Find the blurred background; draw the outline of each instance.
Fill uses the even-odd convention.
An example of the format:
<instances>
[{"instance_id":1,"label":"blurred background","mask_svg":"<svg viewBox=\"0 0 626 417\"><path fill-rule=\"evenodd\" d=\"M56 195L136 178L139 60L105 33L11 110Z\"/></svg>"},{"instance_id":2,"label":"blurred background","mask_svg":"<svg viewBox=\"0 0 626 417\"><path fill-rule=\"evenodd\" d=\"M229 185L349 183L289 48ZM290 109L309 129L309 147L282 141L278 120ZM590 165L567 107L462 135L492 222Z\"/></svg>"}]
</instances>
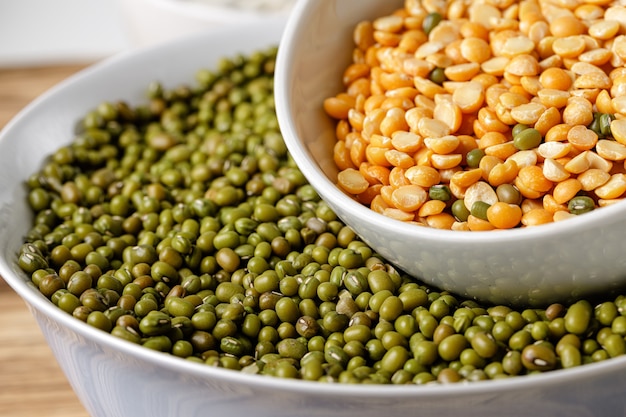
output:
<instances>
[{"instance_id":1,"label":"blurred background","mask_svg":"<svg viewBox=\"0 0 626 417\"><path fill-rule=\"evenodd\" d=\"M0 0L0 68L7 68L84 63L90 63L128 49L154 44L199 31L204 31L221 26L252 21L275 15L287 16L296 0Z\"/></svg>"},{"instance_id":2,"label":"blurred background","mask_svg":"<svg viewBox=\"0 0 626 417\"><path fill-rule=\"evenodd\" d=\"M94 61L126 49L130 47L130 40L117 2L109 0L4 0L0 2L0 68L51 65Z\"/></svg>"}]
</instances>

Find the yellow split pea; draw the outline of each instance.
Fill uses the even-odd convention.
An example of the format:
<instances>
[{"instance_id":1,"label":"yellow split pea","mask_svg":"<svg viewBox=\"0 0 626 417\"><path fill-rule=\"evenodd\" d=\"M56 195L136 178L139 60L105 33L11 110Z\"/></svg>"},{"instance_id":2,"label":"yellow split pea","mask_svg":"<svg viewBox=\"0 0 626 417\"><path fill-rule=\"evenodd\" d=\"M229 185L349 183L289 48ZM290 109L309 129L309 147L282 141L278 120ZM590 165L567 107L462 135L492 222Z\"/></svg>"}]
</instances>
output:
<instances>
[{"instance_id":1,"label":"yellow split pea","mask_svg":"<svg viewBox=\"0 0 626 417\"><path fill-rule=\"evenodd\" d=\"M437 228L474 231L526 227L558 221L623 200L626 192L626 24L626 7L617 1L577 0L562 3L549 0L486 0L464 1L405 0L404 6L390 15L359 23L354 30L353 62L343 73L344 90L324 101L325 112L338 121L334 159L339 169L338 186L371 209L396 219Z\"/></svg>"}]
</instances>

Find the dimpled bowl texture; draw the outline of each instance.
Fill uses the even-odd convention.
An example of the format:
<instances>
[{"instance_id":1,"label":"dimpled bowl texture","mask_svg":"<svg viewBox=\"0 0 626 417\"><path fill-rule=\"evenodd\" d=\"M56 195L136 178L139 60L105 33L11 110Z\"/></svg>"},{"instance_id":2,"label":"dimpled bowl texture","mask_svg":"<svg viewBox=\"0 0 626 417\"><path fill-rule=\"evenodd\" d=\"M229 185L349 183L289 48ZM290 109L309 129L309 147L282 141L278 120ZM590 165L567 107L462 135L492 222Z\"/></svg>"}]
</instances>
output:
<instances>
[{"instance_id":1,"label":"dimpled bowl texture","mask_svg":"<svg viewBox=\"0 0 626 417\"><path fill-rule=\"evenodd\" d=\"M201 416L258 417L295 417L466 416L615 416L624 414L624 388L626 384L626 357L615 358L601 363L530 377L452 385L404 386L342 385L281 379L210 367L151 350L117 338L81 322L56 307L36 290L15 262L22 238L30 228L32 217L26 204L25 180L42 166L45 157L71 141L75 124L86 112L104 100L123 100L137 104L142 102L148 82L159 79L167 89L192 81L196 69L210 68L222 57L261 49L278 43L284 21L271 21L200 35L114 58L90 68L60 84L27 107L0 133L0 228L3 237L0 241L0 273L14 290L24 299L38 323L61 367L79 398L92 417L197 417ZM331 14L327 17L331 22L354 17L343 13Z\"/></svg>"},{"instance_id":2,"label":"dimpled bowl texture","mask_svg":"<svg viewBox=\"0 0 626 417\"><path fill-rule=\"evenodd\" d=\"M624 254L623 237L626 232L626 204L620 203L566 221L537 227L504 231L468 232L440 230L408 224L388 218L353 200L336 185L337 170L332 155L335 138L335 122L326 115L321 107L324 98L333 96L344 89L341 82L343 71L351 61L353 47L352 30L360 20L371 20L402 6L403 2L367 0L356 2L333 0L300 0L292 12L278 56L275 92L279 122L288 148L305 176L344 221L377 251L398 267L432 285L465 296L490 302L523 305L543 305L556 301L572 300L593 293L608 292L623 287L626 282L626 258Z\"/></svg>"}]
</instances>

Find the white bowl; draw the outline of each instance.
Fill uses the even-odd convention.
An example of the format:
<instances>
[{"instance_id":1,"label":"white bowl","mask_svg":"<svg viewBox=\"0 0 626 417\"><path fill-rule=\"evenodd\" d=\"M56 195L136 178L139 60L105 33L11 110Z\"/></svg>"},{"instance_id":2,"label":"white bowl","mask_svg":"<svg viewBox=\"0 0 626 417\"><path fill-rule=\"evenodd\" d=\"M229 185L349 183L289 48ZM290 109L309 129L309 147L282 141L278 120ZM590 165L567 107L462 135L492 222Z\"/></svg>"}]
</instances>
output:
<instances>
[{"instance_id":1,"label":"white bowl","mask_svg":"<svg viewBox=\"0 0 626 417\"><path fill-rule=\"evenodd\" d=\"M322 101L342 91L342 73L352 59L354 25L360 21L375 18L402 6L402 1L388 1L364 0L357 3L334 0L302 0L293 11L284 35L277 62L275 94L277 98L278 119L289 150L305 176L343 221L349 225L372 247L401 269L435 286L465 296L496 303L539 305L557 301L571 300L594 293L606 293L626 285L626 258L623 247L623 237L626 232L626 203L618 203L566 221L535 227L502 231L478 232L459 232L416 226L388 218L358 203L347 195L336 185L337 171L332 155L335 138L335 123L322 110Z\"/></svg>"},{"instance_id":2,"label":"white bowl","mask_svg":"<svg viewBox=\"0 0 626 417\"><path fill-rule=\"evenodd\" d=\"M117 0L117 5L130 40L134 46L146 46L188 35L229 26L247 24L280 17L286 18L290 10L282 9L265 9L259 10L248 8L226 7L223 0L212 4L210 0L199 1L185 0Z\"/></svg>"},{"instance_id":3,"label":"white bowl","mask_svg":"<svg viewBox=\"0 0 626 417\"><path fill-rule=\"evenodd\" d=\"M159 47L117 57L90 68L62 83L29 105L0 134L0 228L3 238L0 242L0 273L12 288L24 299L37 321L56 358L82 403L92 417L254 416L263 417L297 417L334 416L338 417L423 416L552 416L624 415L626 378L626 356L568 370L555 371L541 375L462 384L419 386L340 385L273 378L205 366L141 347L94 328L60 310L36 290L16 263L22 237L30 228L32 220L26 201L25 180L40 168L47 155L70 142L75 123L88 110L105 100L125 100L131 103L142 103L147 83L160 79L167 88L190 82L197 68L212 68L219 58L261 49L276 43L280 37L283 21L269 21L240 28L226 29L173 42Z\"/></svg>"}]
</instances>

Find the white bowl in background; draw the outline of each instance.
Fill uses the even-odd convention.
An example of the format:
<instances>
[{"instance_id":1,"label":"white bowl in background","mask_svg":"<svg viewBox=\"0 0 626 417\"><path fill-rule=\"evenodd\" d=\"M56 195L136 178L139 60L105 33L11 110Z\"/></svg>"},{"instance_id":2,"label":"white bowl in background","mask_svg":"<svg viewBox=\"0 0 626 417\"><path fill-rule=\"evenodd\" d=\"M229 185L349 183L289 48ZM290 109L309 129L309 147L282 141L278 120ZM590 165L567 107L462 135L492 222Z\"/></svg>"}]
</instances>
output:
<instances>
[{"instance_id":1,"label":"white bowl in background","mask_svg":"<svg viewBox=\"0 0 626 417\"><path fill-rule=\"evenodd\" d=\"M336 185L337 169L332 156L335 141L335 121L326 115L322 106L323 100L343 91L342 80L343 71L351 61L354 47L352 33L357 22L382 16L403 5L401 0L388 1L364 0L357 3L337 0L301 0L293 11L286 29L277 62L275 91L278 119L289 150L305 176L343 221L353 228L368 244L398 267L432 285L464 296L489 302L525 305L546 305L551 302L573 300L587 295L623 289L626 283L626 259L623 242L626 231L626 203L618 203L566 221L528 228L482 232L465 232L442 230L408 224L379 214L351 198Z\"/></svg>"},{"instance_id":2,"label":"white bowl in background","mask_svg":"<svg viewBox=\"0 0 626 417\"><path fill-rule=\"evenodd\" d=\"M560 370L533 376L460 384L421 386L387 386L328 384L266 377L206 366L148 349L117 338L90 326L59 309L35 289L16 263L22 236L30 229L32 220L26 201L24 181L41 167L44 159L58 148L70 142L75 123L90 109L105 100L124 100L135 104L143 102L145 89L150 80L161 80L166 88L190 82L197 68L211 68L221 58L264 48L279 41L283 24L281 20L246 25L245 32L238 28L222 29L213 34L203 34L113 58L86 70L60 84L25 108L0 134L0 228L3 238L0 242L0 274L28 305L61 367L91 417L180 417L222 416L295 417L466 416L470 417L507 416L623 416L626 379L626 356L567 370Z\"/></svg>"},{"instance_id":3,"label":"white bowl in background","mask_svg":"<svg viewBox=\"0 0 626 417\"><path fill-rule=\"evenodd\" d=\"M117 5L122 17L130 42L136 46L144 46L151 45L183 36L227 26L238 26L280 17L286 18L290 11L284 7L273 9L269 8L235 7L226 6L227 1L193 0L117 0Z\"/></svg>"}]
</instances>

